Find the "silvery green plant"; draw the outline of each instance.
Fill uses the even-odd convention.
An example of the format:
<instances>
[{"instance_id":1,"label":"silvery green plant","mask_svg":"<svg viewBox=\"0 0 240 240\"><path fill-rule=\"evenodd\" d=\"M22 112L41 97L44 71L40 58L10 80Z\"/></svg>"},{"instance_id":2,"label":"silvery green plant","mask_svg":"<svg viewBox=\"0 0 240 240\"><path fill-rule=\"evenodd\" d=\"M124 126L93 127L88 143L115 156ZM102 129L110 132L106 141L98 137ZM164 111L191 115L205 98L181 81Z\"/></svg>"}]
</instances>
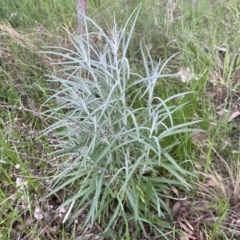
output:
<instances>
[{"instance_id":1,"label":"silvery green plant","mask_svg":"<svg viewBox=\"0 0 240 240\"><path fill-rule=\"evenodd\" d=\"M163 218L170 212L164 200L164 193L171 185L180 188L190 189L186 178L190 173L182 168L180 163L169 154L172 148L178 145L177 141L167 145L165 139L182 134L196 130L189 127L197 122L186 122L176 125L173 117L184 105L173 106L174 100L184 98L187 93L181 93L162 100L154 91L158 83L174 76L167 73L166 68L167 61L155 63L152 59L145 45L139 43L141 51L141 71L133 71L133 65L128 56L129 45L133 37L134 28L140 10L139 6L129 18L124 26L119 30L115 21L111 32L105 33L102 28L85 16L86 34L73 40L74 50L58 49L47 53L61 56L64 60L61 76L50 76L52 82L57 82L60 86L51 97L58 104L47 114L55 119L55 123L45 130L43 134L56 136L52 146L54 150L54 158L51 164L56 167L57 171L53 178L49 195L61 192L67 192L60 208L64 207L68 209L63 222L70 222L80 215L84 215L85 224L97 222L107 231L113 229L130 240L130 233L133 223L135 231L146 233L146 226L161 234L164 227L171 227ZM69 53L62 54L62 50ZM97 37L102 41L96 41ZM90 28L95 30L90 32Z\"/></svg>"}]
</instances>

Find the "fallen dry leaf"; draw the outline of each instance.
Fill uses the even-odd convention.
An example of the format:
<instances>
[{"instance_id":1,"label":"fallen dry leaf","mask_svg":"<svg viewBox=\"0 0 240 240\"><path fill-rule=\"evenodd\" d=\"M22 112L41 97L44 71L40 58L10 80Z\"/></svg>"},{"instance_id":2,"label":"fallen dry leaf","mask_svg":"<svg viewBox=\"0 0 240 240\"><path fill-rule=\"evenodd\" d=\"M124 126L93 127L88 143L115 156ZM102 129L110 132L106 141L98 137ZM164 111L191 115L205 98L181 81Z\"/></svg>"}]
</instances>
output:
<instances>
[{"instance_id":1,"label":"fallen dry leaf","mask_svg":"<svg viewBox=\"0 0 240 240\"><path fill-rule=\"evenodd\" d=\"M20 40L24 39L24 37L18 33L15 29L10 26L2 26L0 27L8 33L8 35L17 40L18 39L22 39Z\"/></svg>"},{"instance_id":2,"label":"fallen dry leaf","mask_svg":"<svg viewBox=\"0 0 240 240\"><path fill-rule=\"evenodd\" d=\"M43 219L43 215L41 209L38 207L36 207L34 211L34 215L35 219L39 220Z\"/></svg>"},{"instance_id":3,"label":"fallen dry leaf","mask_svg":"<svg viewBox=\"0 0 240 240\"><path fill-rule=\"evenodd\" d=\"M212 86L216 86L220 81L221 83L221 79L222 79L220 75L217 71L212 71L214 72L210 72L209 74L210 82L214 85Z\"/></svg>"},{"instance_id":4,"label":"fallen dry leaf","mask_svg":"<svg viewBox=\"0 0 240 240\"><path fill-rule=\"evenodd\" d=\"M231 113L229 118L228 123L232 122L233 120L239 116L240 116L239 106L237 105L236 105Z\"/></svg>"},{"instance_id":5,"label":"fallen dry leaf","mask_svg":"<svg viewBox=\"0 0 240 240\"><path fill-rule=\"evenodd\" d=\"M180 201L178 201L173 205L172 210L172 214L174 215L178 214L181 208L182 204L182 202Z\"/></svg>"},{"instance_id":6,"label":"fallen dry leaf","mask_svg":"<svg viewBox=\"0 0 240 240\"><path fill-rule=\"evenodd\" d=\"M216 112L218 116L222 117L223 116L229 111L225 109L220 109L220 110Z\"/></svg>"},{"instance_id":7,"label":"fallen dry leaf","mask_svg":"<svg viewBox=\"0 0 240 240\"><path fill-rule=\"evenodd\" d=\"M184 235L185 234L187 235L189 239L196 239L194 236L194 229L190 223L189 223L187 219L181 219L183 220L178 222L181 227L184 231Z\"/></svg>"},{"instance_id":8,"label":"fallen dry leaf","mask_svg":"<svg viewBox=\"0 0 240 240\"><path fill-rule=\"evenodd\" d=\"M185 68L181 68L177 73L179 76L181 82L186 83L184 82L189 82L191 80L192 76L190 72L190 71L189 67Z\"/></svg>"},{"instance_id":9,"label":"fallen dry leaf","mask_svg":"<svg viewBox=\"0 0 240 240\"><path fill-rule=\"evenodd\" d=\"M217 180L213 178L209 178L211 179L208 179L206 183L205 182L204 186L209 187L213 187L218 185L219 184L215 181Z\"/></svg>"}]
</instances>

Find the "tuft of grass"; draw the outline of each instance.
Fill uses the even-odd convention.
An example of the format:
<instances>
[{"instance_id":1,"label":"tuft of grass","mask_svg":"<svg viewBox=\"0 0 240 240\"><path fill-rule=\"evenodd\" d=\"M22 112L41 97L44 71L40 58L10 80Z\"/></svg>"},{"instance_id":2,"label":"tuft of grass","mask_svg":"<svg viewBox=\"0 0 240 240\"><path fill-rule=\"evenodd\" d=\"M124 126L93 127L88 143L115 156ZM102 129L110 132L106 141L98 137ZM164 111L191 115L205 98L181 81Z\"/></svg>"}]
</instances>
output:
<instances>
[{"instance_id":1,"label":"tuft of grass","mask_svg":"<svg viewBox=\"0 0 240 240\"><path fill-rule=\"evenodd\" d=\"M186 107L185 97L192 92L182 92L163 99L157 95L156 90L158 83L177 76L168 72L166 67L169 60L154 62L145 44L140 43L142 65L143 71L139 72L132 69L132 63L128 57L128 52L139 13L141 7L137 7L123 27L118 29L115 20L111 32L107 35L100 26L90 19L86 17L86 34L72 40L76 51L69 50L67 54L60 52L67 49L58 48L58 51L48 51L44 53L57 55L63 58L61 73L62 77L51 75L51 82L56 82L60 84L60 89L50 89L54 94L50 99L54 99L58 105L45 113L58 120L44 131L45 135L54 134L56 139L53 145L55 157L51 161L59 170L52 179L51 190L48 196L64 191L66 196L62 201L60 208L68 208L64 222L72 222L83 213L85 216L83 228L89 223L98 223L103 227L105 235L111 230L129 240L132 236L139 237L142 233L147 237L149 227L154 234L167 238L164 229L170 229L169 222L163 219L172 214L164 199L164 192L169 190L170 185L185 190L190 189L190 185L187 181L188 176L193 175L181 166L186 159L174 159L170 154L179 144L179 137L183 134L196 131L192 126L200 121L184 121L180 119L176 122L173 116Z\"/></svg>"},{"instance_id":2,"label":"tuft of grass","mask_svg":"<svg viewBox=\"0 0 240 240\"><path fill-rule=\"evenodd\" d=\"M205 130L205 133L182 133L165 137L159 144L162 150L170 146L167 151L181 168L195 173L198 178L187 175L183 176L193 188L189 190L162 182L160 187L169 187L164 192L164 196L159 196L172 214L172 219L157 218L170 224L172 232L163 230L167 239L193 238L206 239L239 239L238 219L239 173L239 94L239 26L240 6L237 0L196 1L188 0L169 1L141 0L142 6L128 45L124 69L130 69L126 90L126 109L136 111L125 118L132 129L138 126L147 128L140 133L147 136L151 124L146 108L150 106L148 80L133 84L141 79L149 77L144 66L144 58L150 70L157 69L158 63L162 66L166 63L159 75L172 75L157 79L153 92L155 108L157 104L156 96L163 100L167 107L162 106L161 110L169 109L174 126L193 120L203 119L197 126ZM76 193L76 189L83 183L82 178L45 199L54 178L62 171L61 164L65 162L68 156L52 155L52 143L59 145L58 136L52 134L40 139L39 132L58 120L44 115L43 110L59 107L54 98L47 102L54 92L47 89L59 90L60 81L48 82L46 72L67 80L75 68L66 70L66 60L75 67L80 66L78 59L74 65L71 58L64 58L67 54L74 59L78 58L79 41L69 42L68 35L76 29L75 2L60 0L56 1L46 0L41 4L34 0L19 0L17 1L2 1L0 8L0 141L0 220L1 224L0 233L1 239L47 238L62 239L95 238L95 231L104 232L98 223L106 217L98 218L94 225L88 224L80 237L78 232L87 217L86 211L76 213L77 219L69 213L67 206L56 210L63 202ZM114 11L119 26L123 26L140 0L122 1L98 0L89 2L88 16L100 25L104 33L100 33L99 28L88 20L89 42L85 39L81 44L91 43L89 49L103 52L107 42L112 42L112 19ZM129 223L130 237L140 236L141 226L137 232L130 210L131 205L125 202L119 208L119 217L112 228L105 232L104 238L118 239L119 233L128 232L124 229L125 221ZM139 212L146 218L143 206L144 197L149 186L146 180L150 177L151 173L142 176L133 188L139 208ZM76 75L88 80L93 79L91 72L100 79L104 79L90 67L73 74L73 80ZM111 139L107 130L107 141L115 138L113 145L124 140L115 139L122 118L117 122L113 121L114 129L110 126ZM43 46L55 46L62 55L53 55L39 54ZM108 169L115 166L110 164L105 167L109 173L103 179L109 181L114 177L123 176L123 172L116 174L116 169ZM114 192L108 213L109 219L120 200L116 199ZM175 179L166 169L157 169L153 172L161 173L160 178ZM172 127L170 117L162 111L162 116L166 129ZM159 239L159 233L143 225L152 239ZM134 185L142 166L136 164L132 176ZM60 106L63 116L55 115L59 120L72 110ZM133 16L125 30L126 40L135 17ZM114 93L109 98L107 106L112 105L109 101L118 106L113 97L121 95ZM157 197L146 202L152 212ZM87 137L86 144L92 141L93 133L91 127ZM112 191L119 191L119 185L127 179L121 178ZM101 92L108 92L111 88L101 83ZM174 77L171 73L186 72L186 76ZM147 165L155 155L151 152L147 155ZM99 105L100 98L105 100L99 94L94 103ZM118 59L122 59L121 53L123 45L120 45ZM137 118L136 126L131 116L138 116L145 115ZM96 61L99 57L93 55L88 59ZM63 179L57 186L71 178L68 171L68 179ZM178 93L191 92L175 98ZM97 133L97 140L105 139ZM116 167L126 167L121 162ZM153 215L158 217L158 212L153 210ZM34 215L35 210L40 210L40 214ZM86 203L86 209L90 209L91 205ZM106 42L104 34L111 40ZM107 193L106 185L101 188ZM144 151L143 143L138 144ZM77 209L76 203L71 210ZM95 89L95 82L90 86ZM102 148L107 149L105 142ZM159 131L164 131L162 125ZM101 65L100 71L105 68ZM59 64L53 65L57 60ZM174 111L175 106L180 107ZM66 221L62 224L64 216ZM121 113L118 109L114 112ZM91 217L95 214L92 210ZM185 78L186 82L180 82Z\"/></svg>"}]
</instances>

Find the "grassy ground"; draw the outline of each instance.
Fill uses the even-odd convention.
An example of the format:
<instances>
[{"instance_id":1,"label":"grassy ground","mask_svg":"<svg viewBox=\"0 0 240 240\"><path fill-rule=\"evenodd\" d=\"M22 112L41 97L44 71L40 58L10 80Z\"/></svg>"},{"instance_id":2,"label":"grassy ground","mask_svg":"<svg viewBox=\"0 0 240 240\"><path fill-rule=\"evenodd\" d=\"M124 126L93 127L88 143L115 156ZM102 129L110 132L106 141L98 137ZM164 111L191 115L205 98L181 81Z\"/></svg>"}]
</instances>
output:
<instances>
[{"instance_id":1,"label":"grassy ground","mask_svg":"<svg viewBox=\"0 0 240 240\"><path fill-rule=\"evenodd\" d=\"M76 51L67 34L73 33L77 26L74 1L54 1L46 0L40 6L38 1L21 0L3 3L0 8L0 137L0 239L215 239L238 239L240 234L239 215L240 174L239 165L240 156L239 121L240 109L239 105L240 89L239 85L240 69L239 45L240 17L240 6L237 0L193 1L188 0L168 1L143 0L134 31L126 53L119 52L128 59L131 69L131 86L125 92L131 97L126 97L126 101L119 95L120 103L101 90L95 98L88 98L89 106L102 106L98 101L101 96L109 104L104 106L114 106L107 114L128 116L105 130L115 134L121 133L122 129L128 129L128 124L133 125L138 138L147 128L144 124L150 120L144 117L148 114L148 109L156 107L156 99L144 98L144 88L141 83L133 84L151 68L150 58L144 58L148 51L154 62L161 60L160 67L169 59L160 74L168 75L157 83L152 94L166 101L161 118L172 117L162 122L169 131L180 124L193 123L190 127L205 130L192 132L184 131L170 135L161 139L161 145L146 140L143 145L136 143L134 150L125 146L121 148L109 136L102 138L86 136L86 143L90 137L89 150L96 142L95 155L88 154L98 159L98 155L110 157L119 162L129 154L135 163L128 170L120 164L112 163L95 171L82 168L86 173L76 170L75 165L81 159L69 160L69 153L64 141L69 141L72 132L65 133L64 138L58 141L57 131L61 132L66 125L58 125L53 132L55 122L61 123L61 116L74 117L73 113L64 106L58 105L55 100L63 99L62 85L67 83L63 81L70 69L62 71L68 60L74 62L77 58L69 59L67 48ZM140 1L89 1L88 15L100 26L108 37L113 30L114 20L113 11L119 28L126 22ZM155 158L155 151L158 147L168 152L162 156L172 162L168 165L151 163ZM109 182L115 181L111 189L102 184L97 197L99 181L109 178L103 174L97 177L99 170L113 176ZM135 122L133 115L126 113L125 107L140 114ZM140 164L146 157L149 169L140 176L145 166ZM48 46L60 47L54 50L58 55L50 54ZM56 81L49 82L49 75L57 76ZM96 45L101 45L101 38L95 38ZM141 52L140 42L147 45ZM84 123L89 124L91 117L86 120L80 119ZM116 120L106 118L108 125ZM121 115L114 112L115 107L119 109ZM140 155L144 154L144 150L148 151L142 160ZM85 78L90 78L96 73L93 68L93 73ZM56 98L50 99L57 89ZM71 168L72 172L66 172L65 168ZM97 145L98 141L109 144ZM129 33L131 25L124 30ZM163 132L153 131L157 136ZM144 130L137 132L138 126ZM74 132L69 123L68 128ZM104 72L107 80L108 72ZM121 80L125 75L121 72ZM131 179L123 174L131 175Z\"/></svg>"}]
</instances>

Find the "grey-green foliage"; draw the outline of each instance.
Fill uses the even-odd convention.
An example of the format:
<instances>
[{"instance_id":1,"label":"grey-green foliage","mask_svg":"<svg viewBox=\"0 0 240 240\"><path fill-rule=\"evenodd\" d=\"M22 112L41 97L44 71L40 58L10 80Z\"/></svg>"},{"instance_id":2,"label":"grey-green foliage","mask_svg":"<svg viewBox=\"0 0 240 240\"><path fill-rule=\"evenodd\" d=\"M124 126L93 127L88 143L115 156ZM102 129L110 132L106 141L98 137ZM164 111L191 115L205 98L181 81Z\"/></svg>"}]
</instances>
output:
<instances>
[{"instance_id":1,"label":"grey-green foliage","mask_svg":"<svg viewBox=\"0 0 240 240\"><path fill-rule=\"evenodd\" d=\"M164 140L174 135L194 131L188 127L197 122L189 122L176 125L172 116L185 105L173 106L173 99L182 98L188 93L180 93L163 100L154 93L155 86L161 81L174 76L165 72L166 62L154 63L144 44L140 44L142 69L144 74L136 72L132 69L132 64L128 56L128 47L133 35L134 28L140 10L139 6L132 14L124 26L119 31L115 20L111 33L106 34L99 26L90 19L86 18L86 36L77 37L73 42L75 50L64 54L55 51L47 53L62 56L66 59L62 73L63 77L51 76L51 81L60 83L60 87L52 97L59 105L48 114L58 120L46 130L45 134L53 133L59 139L54 143L55 153L54 161L59 171L53 178L50 195L61 190L70 190L68 196L62 206L69 206L64 222L69 219L73 211L73 216L83 213L87 214L85 223L98 221L107 229L113 228L124 231L129 239L129 221L134 220L136 229L145 232L145 225L149 226L161 233L163 227L169 227L169 224L160 220L168 210L163 198L163 192L170 185L186 188L190 187L185 178L188 174L170 154L172 147L177 146L178 142L171 142L167 147ZM96 32L90 32L90 26ZM96 42L96 35L100 41Z\"/></svg>"}]
</instances>

